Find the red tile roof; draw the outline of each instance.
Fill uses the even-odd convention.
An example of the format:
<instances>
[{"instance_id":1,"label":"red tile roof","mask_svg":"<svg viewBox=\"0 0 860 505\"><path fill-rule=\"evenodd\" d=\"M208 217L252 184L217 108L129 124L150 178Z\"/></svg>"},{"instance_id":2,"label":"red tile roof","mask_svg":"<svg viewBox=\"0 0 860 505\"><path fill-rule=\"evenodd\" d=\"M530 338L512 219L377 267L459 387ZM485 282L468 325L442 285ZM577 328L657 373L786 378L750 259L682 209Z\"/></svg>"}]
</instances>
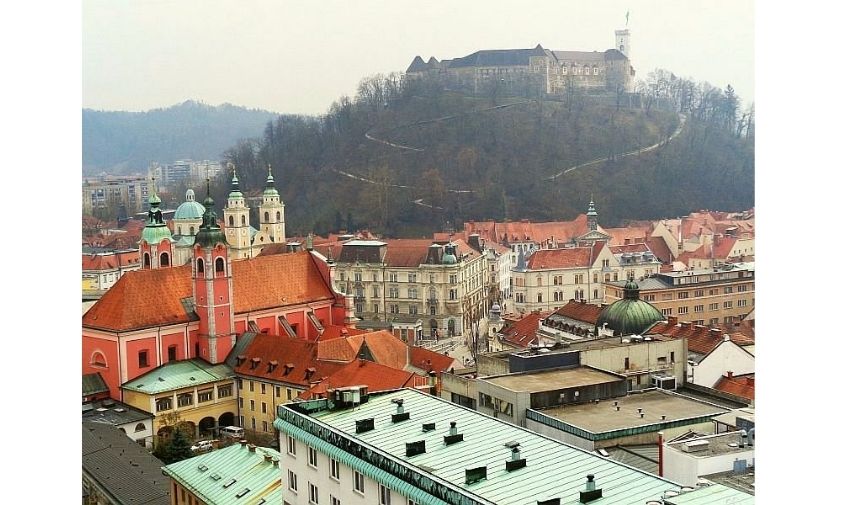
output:
<instances>
[{"instance_id":1,"label":"red tile roof","mask_svg":"<svg viewBox=\"0 0 860 505\"><path fill-rule=\"evenodd\" d=\"M714 247L714 257L718 259L727 259L729 256L734 246L738 239L731 237L724 237L722 238L717 238Z\"/></svg>"},{"instance_id":2,"label":"red tile roof","mask_svg":"<svg viewBox=\"0 0 860 505\"><path fill-rule=\"evenodd\" d=\"M533 270L584 267L588 267L592 265L592 247L576 247L574 248L546 249L541 249L534 252L528 259L527 269ZM597 243L603 245L601 241Z\"/></svg>"},{"instance_id":3,"label":"red tile roof","mask_svg":"<svg viewBox=\"0 0 860 505\"><path fill-rule=\"evenodd\" d=\"M734 376L730 378L726 375L722 376L713 387L713 389L753 401L755 396L754 389L755 374L745 374L747 375Z\"/></svg>"},{"instance_id":4,"label":"red tile roof","mask_svg":"<svg viewBox=\"0 0 860 505\"><path fill-rule=\"evenodd\" d=\"M720 343L724 341L724 331L718 328L712 329L705 326L692 324L687 322L683 322L679 324L666 321L655 323L652 327L647 330L646 334L658 334L676 338L681 338L686 337L688 341L688 349L692 352L705 355L714 350ZM729 334L729 337L732 342L740 346L751 345L755 343L754 338L739 332Z\"/></svg>"},{"instance_id":5,"label":"red tile roof","mask_svg":"<svg viewBox=\"0 0 860 505\"><path fill-rule=\"evenodd\" d=\"M505 324L500 332L507 343L520 347L527 347L533 343L537 343L537 331L540 320L546 318L551 312L539 312L535 311L526 315L520 319L515 321L511 321Z\"/></svg>"},{"instance_id":6,"label":"red tile roof","mask_svg":"<svg viewBox=\"0 0 860 505\"><path fill-rule=\"evenodd\" d=\"M310 399L324 397L329 389L363 385L368 387L368 392L376 392L424 385L428 382L425 377L418 376L414 373L396 369L370 361L356 359L333 373L321 382L313 386L299 395L300 399Z\"/></svg>"},{"instance_id":7,"label":"red tile roof","mask_svg":"<svg viewBox=\"0 0 860 505\"><path fill-rule=\"evenodd\" d=\"M662 263L666 264L671 263L674 259L671 250L663 237L652 237L647 238L646 243L652 252Z\"/></svg>"},{"instance_id":8,"label":"red tile roof","mask_svg":"<svg viewBox=\"0 0 860 505\"><path fill-rule=\"evenodd\" d=\"M651 252L646 243L635 243L637 244L621 245L610 245L610 249L613 254L618 254L640 252L640 253L647 252Z\"/></svg>"},{"instance_id":9,"label":"red tile roof","mask_svg":"<svg viewBox=\"0 0 860 505\"><path fill-rule=\"evenodd\" d=\"M108 255L106 254L99 254L95 255L85 254L82 255L82 270L112 270L117 269L121 266L126 267L131 267L139 264L139 253L136 251L129 251L127 252L120 252Z\"/></svg>"},{"instance_id":10,"label":"red tile roof","mask_svg":"<svg viewBox=\"0 0 860 505\"><path fill-rule=\"evenodd\" d=\"M610 236L609 242L611 246L617 246L644 242L649 234L650 228L646 226L639 227L629 226L628 227L618 228L610 228L604 229L604 232Z\"/></svg>"},{"instance_id":11,"label":"red tile roof","mask_svg":"<svg viewBox=\"0 0 860 505\"><path fill-rule=\"evenodd\" d=\"M369 331L338 325L329 325L324 327L323 333L319 335L318 340L319 341L329 340L346 336L362 334L366 333Z\"/></svg>"},{"instance_id":12,"label":"red tile roof","mask_svg":"<svg viewBox=\"0 0 860 505\"><path fill-rule=\"evenodd\" d=\"M305 387L332 375L342 368L344 364L318 360L316 354L316 343L290 338L286 336L269 334L257 334L241 355L244 359L239 358L240 363L227 363L238 374L279 382L300 385Z\"/></svg>"},{"instance_id":13,"label":"red tile roof","mask_svg":"<svg viewBox=\"0 0 860 505\"><path fill-rule=\"evenodd\" d=\"M569 301L567 304L555 311L552 315L560 315L574 320L586 322L592 324L596 324L599 315L603 309L603 307L599 305L590 304L579 301Z\"/></svg>"},{"instance_id":14,"label":"red tile roof","mask_svg":"<svg viewBox=\"0 0 860 505\"><path fill-rule=\"evenodd\" d=\"M92 306L83 317L83 326L118 331L125 331L162 325L188 322L199 319L195 314L187 314L180 300L193 296L190 265L176 267L128 272ZM234 311L240 313L324 300L334 300L334 296L308 252L254 258L232 262Z\"/></svg>"},{"instance_id":15,"label":"red tile roof","mask_svg":"<svg viewBox=\"0 0 860 505\"><path fill-rule=\"evenodd\" d=\"M410 364L414 367L419 368L427 372L433 371L437 372L444 371L450 371L453 367L455 360L454 358L420 347L412 346L410 350Z\"/></svg>"},{"instance_id":16,"label":"red tile roof","mask_svg":"<svg viewBox=\"0 0 860 505\"><path fill-rule=\"evenodd\" d=\"M344 337L340 339L334 339L318 342L318 359L341 361L351 361L359 356L362 346L366 345L375 362L398 369L406 368L406 344L387 330L382 330Z\"/></svg>"},{"instance_id":17,"label":"red tile roof","mask_svg":"<svg viewBox=\"0 0 860 505\"><path fill-rule=\"evenodd\" d=\"M467 236L473 233L477 233L483 238L500 243L507 243L528 241L543 243L551 239L558 243L567 243L573 238L578 237L588 232L587 219L586 214L581 214L572 221L561 221L533 223L527 220L516 222L504 222L486 221L468 222L464 223L464 232ZM602 228L598 226L598 231L605 232Z\"/></svg>"}]
</instances>

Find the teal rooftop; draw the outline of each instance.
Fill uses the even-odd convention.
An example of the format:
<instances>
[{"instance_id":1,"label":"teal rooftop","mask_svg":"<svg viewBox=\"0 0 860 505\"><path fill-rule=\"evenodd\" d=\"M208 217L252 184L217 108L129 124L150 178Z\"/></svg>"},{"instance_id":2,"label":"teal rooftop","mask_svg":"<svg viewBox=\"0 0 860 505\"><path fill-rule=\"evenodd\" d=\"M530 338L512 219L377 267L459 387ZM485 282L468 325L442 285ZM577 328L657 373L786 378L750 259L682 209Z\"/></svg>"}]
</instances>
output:
<instances>
[{"instance_id":1,"label":"teal rooftop","mask_svg":"<svg viewBox=\"0 0 860 505\"><path fill-rule=\"evenodd\" d=\"M233 374L231 369L228 365L222 364L212 365L199 358L187 360L170 362L155 369L122 385L123 389L142 392L146 394L153 394L220 381L231 378Z\"/></svg>"}]
</instances>

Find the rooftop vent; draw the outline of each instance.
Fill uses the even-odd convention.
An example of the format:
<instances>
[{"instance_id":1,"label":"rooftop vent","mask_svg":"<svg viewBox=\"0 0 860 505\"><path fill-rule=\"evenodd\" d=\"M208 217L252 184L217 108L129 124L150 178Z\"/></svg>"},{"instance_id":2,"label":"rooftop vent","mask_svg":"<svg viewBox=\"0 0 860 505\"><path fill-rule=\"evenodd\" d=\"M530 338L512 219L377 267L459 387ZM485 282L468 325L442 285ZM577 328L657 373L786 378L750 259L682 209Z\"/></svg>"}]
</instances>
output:
<instances>
[{"instance_id":1,"label":"rooftop vent","mask_svg":"<svg viewBox=\"0 0 860 505\"><path fill-rule=\"evenodd\" d=\"M401 398L390 400L397 405L396 412L395 414L392 414L391 419L392 423L396 423L404 421L410 419L410 414L404 411L403 402L404 400Z\"/></svg>"},{"instance_id":2,"label":"rooftop vent","mask_svg":"<svg viewBox=\"0 0 860 505\"><path fill-rule=\"evenodd\" d=\"M422 440L421 441L411 442L406 442L406 456L409 457L416 455L426 453L425 442L426 441Z\"/></svg>"},{"instance_id":3,"label":"rooftop vent","mask_svg":"<svg viewBox=\"0 0 860 505\"><path fill-rule=\"evenodd\" d=\"M273 361L269 361L268 366L267 373L271 373L278 365L278 361L276 360L271 360Z\"/></svg>"},{"instance_id":4,"label":"rooftop vent","mask_svg":"<svg viewBox=\"0 0 860 505\"><path fill-rule=\"evenodd\" d=\"M256 368L260 363L261 362L261 358L257 357L251 359L251 368L252 370Z\"/></svg>"},{"instance_id":5,"label":"rooftop vent","mask_svg":"<svg viewBox=\"0 0 860 505\"><path fill-rule=\"evenodd\" d=\"M235 484L236 480L237 479L233 478L229 480L222 485L223 488L227 488Z\"/></svg>"},{"instance_id":6,"label":"rooftop vent","mask_svg":"<svg viewBox=\"0 0 860 505\"><path fill-rule=\"evenodd\" d=\"M310 367L306 369L305 374L305 378L306 380L310 378L316 371L315 367Z\"/></svg>"},{"instance_id":7,"label":"rooftop vent","mask_svg":"<svg viewBox=\"0 0 860 505\"><path fill-rule=\"evenodd\" d=\"M209 477L214 481L217 481L221 479L221 477L220 475L216 473L212 473Z\"/></svg>"},{"instance_id":8,"label":"rooftop vent","mask_svg":"<svg viewBox=\"0 0 860 505\"><path fill-rule=\"evenodd\" d=\"M710 443L708 440L694 440L686 442L682 445L682 450L685 452L698 452L708 450Z\"/></svg>"},{"instance_id":9,"label":"rooftop vent","mask_svg":"<svg viewBox=\"0 0 860 505\"><path fill-rule=\"evenodd\" d=\"M244 488L244 489L236 494L236 498L240 498L250 492L250 489L248 488Z\"/></svg>"},{"instance_id":10,"label":"rooftop vent","mask_svg":"<svg viewBox=\"0 0 860 505\"><path fill-rule=\"evenodd\" d=\"M550 498L552 499L540 500L537 501L537 505L560 505L560 498Z\"/></svg>"},{"instance_id":11,"label":"rooftop vent","mask_svg":"<svg viewBox=\"0 0 860 505\"><path fill-rule=\"evenodd\" d=\"M208 468L205 464L201 464L197 467L199 471L204 472L208 470Z\"/></svg>"},{"instance_id":12,"label":"rooftop vent","mask_svg":"<svg viewBox=\"0 0 860 505\"><path fill-rule=\"evenodd\" d=\"M288 375L295 367L293 363L288 363L284 365L284 371L283 375Z\"/></svg>"},{"instance_id":13,"label":"rooftop vent","mask_svg":"<svg viewBox=\"0 0 860 505\"><path fill-rule=\"evenodd\" d=\"M588 503L592 501L596 500L602 497L602 488L596 488L595 478L593 474L588 474L586 483L585 490L580 492L580 503Z\"/></svg>"},{"instance_id":14,"label":"rooftop vent","mask_svg":"<svg viewBox=\"0 0 860 505\"><path fill-rule=\"evenodd\" d=\"M487 472L487 466L480 466L482 467L470 468L472 469L467 468L465 471L465 484L468 485L478 482L482 480L486 480Z\"/></svg>"},{"instance_id":15,"label":"rooftop vent","mask_svg":"<svg viewBox=\"0 0 860 505\"><path fill-rule=\"evenodd\" d=\"M358 434L370 431L374 429L374 418L369 418L356 421L356 434Z\"/></svg>"},{"instance_id":16,"label":"rooftop vent","mask_svg":"<svg viewBox=\"0 0 860 505\"><path fill-rule=\"evenodd\" d=\"M435 430L435 423L424 423L422 426L422 432L427 432Z\"/></svg>"},{"instance_id":17,"label":"rooftop vent","mask_svg":"<svg viewBox=\"0 0 860 505\"><path fill-rule=\"evenodd\" d=\"M511 449L511 460L506 461L506 470L509 472L522 468L526 466L526 459L520 457L519 442L509 442L504 445Z\"/></svg>"},{"instance_id":18,"label":"rooftop vent","mask_svg":"<svg viewBox=\"0 0 860 505\"><path fill-rule=\"evenodd\" d=\"M444 436L444 442L446 446L463 441L463 435L457 433L456 422L450 422L449 435Z\"/></svg>"}]
</instances>

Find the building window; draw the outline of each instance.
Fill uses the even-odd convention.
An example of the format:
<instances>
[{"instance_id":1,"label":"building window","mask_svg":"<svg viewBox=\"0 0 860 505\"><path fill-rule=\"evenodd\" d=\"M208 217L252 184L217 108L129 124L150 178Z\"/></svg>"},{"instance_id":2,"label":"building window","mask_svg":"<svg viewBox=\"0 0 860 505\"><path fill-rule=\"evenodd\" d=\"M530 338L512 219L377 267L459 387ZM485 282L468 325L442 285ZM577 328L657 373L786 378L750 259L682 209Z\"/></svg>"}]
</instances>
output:
<instances>
[{"instance_id":1,"label":"building window","mask_svg":"<svg viewBox=\"0 0 860 505\"><path fill-rule=\"evenodd\" d=\"M391 287L393 288L390 288L389 293L390 298L395 298L393 299L399 298L399 289L395 287Z\"/></svg>"},{"instance_id":2,"label":"building window","mask_svg":"<svg viewBox=\"0 0 860 505\"><path fill-rule=\"evenodd\" d=\"M223 385L218 387L218 398L232 397L232 386L233 385L229 384L227 385Z\"/></svg>"},{"instance_id":3,"label":"building window","mask_svg":"<svg viewBox=\"0 0 860 505\"><path fill-rule=\"evenodd\" d=\"M695 313L699 313L703 312L704 308L704 306L702 305L697 305L695 306L694 307L694 311Z\"/></svg>"},{"instance_id":4,"label":"building window","mask_svg":"<svg viewBox=\"0 0 860 505\"><path fill-rule=\"evenodd\" d=\"M717 303L712 303L710 304L709 305L709 310L712 311L719 310L719 304Z\"/></svg>"},{"instance_id":5,"label":"building window","mask_svg":"<svg viewBox=\"0 0 860 505\"><path fill-rule=\"evenodd\" d=\"M184 393L177 395L177 403L179 407L189 406L193 404L193 394L189 392L190 393Z\"/></svg>"},{"instance_id":6,"label":"building window","mask_svg":"<svg viewBox=\"0 0 860 505\"><path fill-rule=\"evenodd\" d=\"M365 489L364 484L364 475L357 471L354 471L354 491L363 494Z\"/></svg>"},{"instance_id":7,"label":"building window","mask_svg":"<svg viewBox=\"0 0 860 505\"><path fill-rule=\"evenodd\" d=\"M747 301L746 299L742 299L737 301L737 307L746 307L747 305Z\"/></svg>"},{"instance_id":8,"label":"building window","mask_svg":"<svg viewBox=\"0 0 860 505\"><path fill-rule=\"evenodd\" d=\"M647 294L642 298L646 301L655 301L656 299L656 295L654 294Z\"/></svg>"},{"instance_id":9,"label":"building window","mask_svg":"<svg viewBox=\"0 0 860 505\"><path fill-rule=\"evenodd\" d=\"M150 266L150 256L148 253L144 253L144 259L143 264L144 262L144 268L149 268Z\"/></svg>"},{"instance_id":10,"label":"building window","mask_svg":"<svg viewBox=\"0 0 860 505\"><path fill-rule=\"evenodd\" d=\"M293 472L290 470L288 470L289 489L294 492L297 492L298 487L297 484L297 475Z\"/></svg>"},{"instance_id":11,"label":"building window","mask_svg":"<svg viewBox=\"0 0 860 505\"><path fill-rule=\"evenodd\" d=\"M624 360L624 368L625 370L629 370L630 366L630 361L629 357L625 357Z\"/></svg>"},{"instance_id":12,"label":"building window","mask_svg":"<svg viewBox=\"0 0 860 505\"><path fill-rule=\"evenodd\" d=\"M165 397L163 398L158 398L156 401L156 411L158 412L166 410L170 410L172 407L172 397Z\"/></svg>"},{"instance_id":13,"label":"building window","mask_svg":"<svg viewBox=\"0 0 860 505\"><path fill-rule=\"evenodd\" d=\"M724 294L731 294L733 291L733 287L731 286L726 286L724 289Z\"/></svg>"},{"instance_id":14,"label":"building window","mask_svg":"<svg viewBox=\"0 0 860 505\"><path fill-rule=\"evenodd\" d=\"M341 501L337 498L333 496L331 496L331 498L330 505L341 505Z\"/></svg>"},{"instance_id":15,"label":"building window","mask_svg":"<svg viewBox=\"0 0 860 505\"><path fill-rule=\"evenodd\" d=\"M417 282L417 274L415 273L408 273L408 281L409 283L413 283Z\"/></svg>"},{"instance_id":16,"label":"building window","mask_svg":"<svg viewBox=\"0 0 860 505\"><path fill-rule=\"evenodd\" d=\"M537 303L542 303L542 293L538 293L537 296Z\"/></svg>"},{"instance_id":17,"label":"building window","mask_svg":"<svg viewBox=\"0 0 860 505\"><path fill-rule=\"evenodd\" d=\"M249 381L249 388L250 392L254 392L254 381Z\"/></svg>"},{"instance_id":18,"label":"building window","mask_svg":"<svg viewBox=\"0 0 860 505\"><path fill-rule=\"evenodd\" d=\"M685 291L678 293L678 299L687 299L689 296L689 292Z\"/></svg>"},{"instance_id":19,"label":"building window","mask_svg":"<svg viewBox=\"0 0 860 505\"><path fill-rule=\"evenodd\" d=\"M224 273L225 263L223 258L220 257L216 259L215 263L216 269L216 273Z\"/></svg>"},{"instance_id":20,"label":"building window","mask_svg":"<svg viewBox=\"0 0 860 505\"><path fill-rule=\"evenodd\" d=\"M390 282L394 282L394 283L398 282L398 277L397 272L391 272L389 278Z\"/></svg>"},{"instance_id":21,"label":"building window","mask_svg":"<svg viewBox=\"0 0 860 505\"><path fill-rule=\"evenodd\" d=\"M684 315L688 313L688 308L687 306L683 306L678 308L678 314L680 315Z\"/></svg>"},{"instance_id":22,"label":"building window","mask_svg":"<svg viewBox=\"0 0 860 505\"><path fill-rule=\"evenodd\" d=\"M262 402L262 413L267 413L267 406L266 402Z\"/></svg>"},{"instance_id":23,"label":"building window","mask_svg":"<svg viewBox=\"0 0 860 505\"><path fill-rule=\"evenodd\" d=\"M170 266L170 261L169 254L163 251L160 255L160 266L165 267Z\"/></svg>"},{"instance_id":24,"label":"building window","mask_svg":"<svg viewBox=\"0 0 860 505\"><path fill-rule=\"evenodd\" d=\"M739 285L737 291L740 292L744 292L748 291L748 285Z\"/></svg>"},{"instance_id":25,"label":"building window","mask_svg":"<svg viewBox=\"0 0 860 505\"><path fill-rule=\"evenodd\" d=\"M251 427L252 431L256 431L256 421L255 417L250 418L252 419Z\"/></svg>"},{"instance_id":26,"label":"building window","mask_svg":"<svg viewBox=\"0 0 860 505\"><path fill-rule=\"evenodd\" d=\"M724 324L732 324L734 320L734 317L732 316L726 316L724 319Z\"/></svg>"},{"instance_id":27,"label":"building window","mask_svg":"<svg viewBox=\"0 0 860 505\"><path fill-rule=\"evenodd\" d=\"M409 308L409 314L412 315L417 315L418 311L418 309L416 305L410 305Z\"/></svg>"},{"instance_id":28,"label":"building window","mask_svg":"<svg viewBox=\"0 0 860 505\"><path fill-rule=\"evenodd\" d=\"M593 283L599 283L599 274L596 272L594 272L593 275Z\"/></svg>"},{"instance_id":29,"label":"building window","mask_svg":"<svg viewBox=\"0 0 860 505\"><path fill-rule=\"evenodd\" d=\"M700 297L704 296L704 290L700 289L694 291L694 297Z\"/></svg>"},{"instance_id":30,"label":"building window","mask_svg":"<svg viewBox=\"0 0 860 505\"><path fill-rule=\"evenodd\" d=\"M288 441L288 453L291 455L295 456L296 454L296 441L294 437L290 436L287 437Z\"/></svg>"},{"instance_id":31,"label":"building window","mask_svg":"<svg viewBox=\"0 0 860 505\"><path fill-rule=\"evenodd\" d=\"M107 367L106 360L103 354L97 351L92 356L91 361L91 365L97 367Z\"/></svg>"},{"instance_id":32,"label":"building window","mask_svg":"<svg viewBox=\"0 0 860 505\"><path fill-rule=\"evenodd\" d=\"M725 309L731 309L733 306L733 302L730 300L724 302L723 307Z\"/></svg>"},{"instance_id":33,"label":"building window","mask_svg":"<svg viewBox=\"0 0 860 505\"><path fill-rule=\"evenodd\" d=\"M293 393L291 389L287 388L287 399L289 400L293 399L292 398Z\"/></svg>"},{"instance_id":34,"label":"building window","mask_svg":"<svg viewBox=\"0 0 860 505\"><path fill-rule=\"evenodd\" d=\"M267 433L268 431L268 425L267 421L262 421L262 431Z\"/></svg>"},{"instance_id":35,"label":"building window","mask_svg":"<svg viewBox=\"0 0 860 505\"><path fill-rule=\"evenodd\" d=\"M311 447L308 447L308 464L312 467L316 468L317 466L317 451Z\"/></svg>"},{"instance_id":36,"label":"building window","mask_svg":"<svg viewBox=\"0 0 860 505\"><path fill-rule=\"evenodd\" d=\"M379 505L391 505L391 500L390 489L380 484L379 487Z\"/></svg>"},{"instance_id":37,"label":"building window","mask_svg":"<svg viewBox=\"0 0 860 505\"><path fill-rule=\"evenodd\" d=\"M432 305L430 307L430 315L436 316L436 306Z\"/></svg>"},{"instance_id":38,"label":"building window","mask_svg":"<svg viewBox=\"0 0 860 505\"><path fill-rule=\"evenodd\" d=\"M213 395L214 391L213 389L208 389L210 390L202 391L198 392L198 402L205 402L210 401L213 399Z\"/></svg>"},{"instance_id":39,"label":"building window","mask_svg":"<svg viewBox=\"0 0 860 505\"><path fill-rule=\"evenodd\" d=\"M670 362L673 363L675 362L675 352L673 351L671 352L670 353Z\"/></svg>"},{"instance_id":40,"label":"building window","mask_svg":"<svg viewBox=\"0 0 860 505\"><path fill-rule=\"evenodd\" d=\"M253 400L250 400L250 411L254 412L255 410L255 400L251 399Z\"/></svg>"},{"instance_id":41,"label":"building window","mask_svg":"<svg viewBox=\"0 0 860 505\"><path fill-rule=\"evenodd\" d=\"M456 300L457 298L457 291L456 289L452 289L450 290L449 291L449 300Z\"/></svg>"},{"instance_id":42,"label":"building window","mask_svg":"<svg viewBox=\"0 0 860 505\"><path fill-rule=\"evenodd\" d=\"M309 482L309 504L319 504L319 492L317 487L313 484Z\"/></svg>"},{"instance_id":43,"label":"building window","mask_svg":"<svg viewBox=\"0 0 860 505\"><path fill-rule=\"evenodd\" d=\"M672 315L673 311L673 309L671 308L665 308L661 311L664 316L667 316Z\"/></svg>"},{"instance_id":44,"label":"building window","mask_svg":"<svg viewBox=\"0 0 860 505\"><path fill-rule=\"evenodd\" d=\"M281 396L281 388L280 386L276 386L275 389L275 396L278 398L282 397Z\"/></svg>"},{"instance_id":45,"label":"building window","mask_svg":"<svg viewBox=\"0 0 860 505\"><path fill-rule=\"evenodd\" d=\"M596 289L594 290L593 291L593 299L598 299L599 295L599 293L597 289Z\"/></svg>"},{"instance_id":46,"label":"building window","mask_svg":"<svg viewBox=\"0 0 860 505\"><path fill-rule=\"evenodd\" d=\"M456 274L451 274L453 275L449 275L449 283L452 284L456 284L457 282L457 278Z\"/></svg>"},{"instance_id":47,"label":"building window","mask_svg":"<svg viewBox=\"0 0 860 505\"><path fill-rule=\"evenodd\" d=\"M709 321L709 325L715 325L719 323L719 319L717 318L711 318Z\"/></svg>"},{"instance_id":48,"label":"building window","mask_svg":"<svg viewBox=\"0 0 860 505\"><path fill-rule=\"evenodd\" d=\"M338 461L332 458L330 461L330 475L334 480L339 480L340 476L340 469Z\"/></svg>"},{"instance_id":49,"label":"building window","mask_svg":"<svg viewBox=\"0 0 860 505\"><path fill-rule=\"evenodd\" d=\"M149 365L148 356L148 352L147 350L143 350L138 352L138 357L139 367L143 368L144 367L148 367Z\"/></svg>"},{"instance_id":50,"label":"building window","mask_svg":"<svg viewBox=\"0 0 860 505\"><path fill-rule=\"evenodd\" d=\"M244 408L244 399L243 397L239 397L239 407L240 409Z\"/></svg>"}]
</instances>

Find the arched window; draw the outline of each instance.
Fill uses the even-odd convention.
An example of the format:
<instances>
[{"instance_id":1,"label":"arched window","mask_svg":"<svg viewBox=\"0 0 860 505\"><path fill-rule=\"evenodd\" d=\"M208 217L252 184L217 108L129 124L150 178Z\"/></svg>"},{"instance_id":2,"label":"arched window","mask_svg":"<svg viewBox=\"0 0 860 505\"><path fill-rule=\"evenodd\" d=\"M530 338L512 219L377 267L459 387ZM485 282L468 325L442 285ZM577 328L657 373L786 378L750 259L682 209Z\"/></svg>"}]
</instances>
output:
<instances>
[{"instance_id":1,"label":"arched window","mask_svg":"<svg viewBox=\"0 0 860 505\"><path fill-rule=\"evenodd\" d=\"M202 274L204 271L204 261L202 258L198 258L197 261L197 272Z\"/></svg>"},{"instance_id":2,"label":"arched window","mask_svg":"<svg viewBox=\"0 0 860 505\"><path fill-rule=\"evenodd\" d=\"M537 301L538 303L542 303L542 293L538 293L537 296Z\"/></svg>"},{"instance_id":3,"label":"arched window","mask_svg":"<svg viewBox=\"0 0 860 505\"><path fill-rule=\"evenodd\" d=\"M242 215L241 218L241 224L242 226L246 226L246 219L244 215Z\"/></svg>"},{"instance_id":4,"label":"arched window","mask_svg":"<svg viewBox=\"0 0 860 505\"><path fill-rule=\"evenodd\" d=\"M107 366L105 357L102 352L97 351L92 354L90 362L91 365L97 367L105 367Z\"/></svg>"},{"instance_id":5,"label":"arched window","mask_svg":"<svg viewBox=\"0 0 860 505\"><path fill-rule=\"evenodd\" d=\"M194 226L190 226L190 234L193 235L195 234L195 228Z\"/></svg>"},{"instance_id":6,"label":"arched window","mask_svg":"<svg viewBox=\"0 0 860 505\"><path fill-rule=\"evenodd\" d=\"M585 75L590 75L590 67L586 66L585 65L584 70Z\"/></svg>"},{"instance_id":7,"label":"arched window","mask_svg":"<svg viewBox=\"0 0 860 505\"><path fill-rule=\"evenodd\" d=\"M149 268L150 266L150 257L149 253L144 253L143 261L144 265L144 268Z\"/></svg>"},{"instance_id":8,"label":"arched window","mask_svg":"<svg viewBox=\"0 0 860 505\"><path fill-rule=\"evenodd\" d=\"M139 432L147 430L146 429L145 425L142 423L138 423L135 427L135 432Z\"/></svg>"},{"instance_id":9,"label":"arched window","mask_svg":"<svg viewBox=\"0 0 860 505\"><path fill-rule=\"evenodd\" d=\"M160 266L164 267L169 266L170 266L170 261L169 254L166 252L162 252L160 255Z\"/></svg>"},{"instance_id":10,"label":"arched window","mask_svg":"<svg viewBox=\"0 0 860 505\"><path fill-rule=\"evenodd\" d=\"M231 214L231 216L228 216L228 225L231 227L235 226L235 223L234 218Z\"/></svg>"},{"instance_id":11,"label":"arched window","mask_svg":"<svg viewBox=\"0 0 860 505\"><path fill-rule=\"evenodd\" d=\"M280 222L281 220L281 214L279 210L277 213L276 211L276 218L277 222Z\"/></svg>"},{"instance_id":12,"label":"arched window","mask_svg":"<svg viewBox=\"0 0 860 505\"><path fill-rule=\"evenodd\" d=\"M223 273L224 271L224 267L225 263L223 258L219 257L218 259L217 257L215 264L217 273Z\"/></svg>"},{"instance_id":13,"label":"arched window","mask_svg":"<svg viewBox=\"0 0 860 505\"><path fill-rule=\"evenodd\" d=\"M264 222L269 222L269 216L270 216L268 212L265 212L264 215Z\"/></svg>"},{"instance_id":14,"label":"arched window","mask_svg":"<svg viewBox=\"0 0 860 505\"><path fill-rule=\"evenodd\" d=\"M594 66L592 71L593 75L598 75L599 71L597 66Z\"/></svg>"}]
</instances>

